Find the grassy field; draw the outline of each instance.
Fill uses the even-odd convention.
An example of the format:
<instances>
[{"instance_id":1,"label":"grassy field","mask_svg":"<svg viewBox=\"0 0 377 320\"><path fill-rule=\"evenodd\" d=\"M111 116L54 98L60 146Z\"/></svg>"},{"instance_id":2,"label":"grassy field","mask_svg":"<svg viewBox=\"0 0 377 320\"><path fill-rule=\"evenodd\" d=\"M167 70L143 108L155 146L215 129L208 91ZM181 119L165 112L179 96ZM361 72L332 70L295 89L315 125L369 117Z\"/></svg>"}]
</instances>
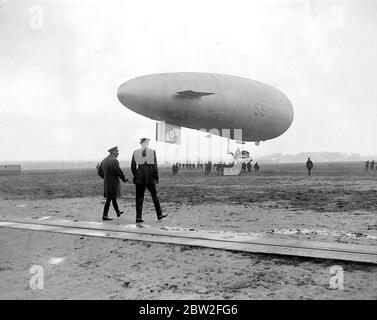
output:
<instances>
[{"instance_id":1,"label":"grassy field","mask_svg":"<svg viewBox=\"0 0 377 320\"><path fill-rule=\"evenodd\" d=\"M300 164L287 164L263 165L259 173L252 172L233 177L217 176L215 171L209 176L204 176L203 171L191 170L181 170L177 176L173 176L169 168L160 168L160 176L159 195L162 202L180 204L221 203L228 204L240 204L274 202L272 208L289 208L293 210L311 210L320 212L331 211L349 211L360 210L372 212L377 211L377 171L364 171L361 163L317 163L310 178L306 176L304 165ZM0 198L4 200L24 200L91 197L101 195L103 191L103 182L97 174L95 169L79 169L81 170L25 171L21 176L0 176ZM134 191L132 187L123 187L122 197L127 200L134 198ZM126 175L131 181L131 173L129 169L123 169Z\"/></svg>"}]
</instances>

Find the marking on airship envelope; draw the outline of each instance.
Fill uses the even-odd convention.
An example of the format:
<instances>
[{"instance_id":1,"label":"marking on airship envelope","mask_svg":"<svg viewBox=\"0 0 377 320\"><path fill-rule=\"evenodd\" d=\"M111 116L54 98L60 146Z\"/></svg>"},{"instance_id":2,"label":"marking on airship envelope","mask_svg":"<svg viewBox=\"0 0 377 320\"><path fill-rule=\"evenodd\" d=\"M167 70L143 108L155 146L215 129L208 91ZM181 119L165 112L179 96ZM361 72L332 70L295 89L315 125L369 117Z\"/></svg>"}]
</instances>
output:
<instances>
[{"instance_id":1,"label":"marking on airship envelope","mask_svg":"<svg viewBox=\"0 0 377 320\"><path fill-rule=\"evenodd\" d=\"M177 92L177 96L180 98L190 98L188 99L199 98L203 96L212 95L215 93L205 92L198 92L190 90L187 90L183 91Z\"/></svg>"},{"instance_id":2,"label":"marking on airship envelope","mask_svg":"<svg viewBox=\"0 0 377 320\"><path fill-rule=\"evenodd\" d=\"M263 103L261 104L257 102L254 106L254 114L257 116L264 117L266 115L267 111L267 106L264 104Z\"/></svg>"}]
</instances>

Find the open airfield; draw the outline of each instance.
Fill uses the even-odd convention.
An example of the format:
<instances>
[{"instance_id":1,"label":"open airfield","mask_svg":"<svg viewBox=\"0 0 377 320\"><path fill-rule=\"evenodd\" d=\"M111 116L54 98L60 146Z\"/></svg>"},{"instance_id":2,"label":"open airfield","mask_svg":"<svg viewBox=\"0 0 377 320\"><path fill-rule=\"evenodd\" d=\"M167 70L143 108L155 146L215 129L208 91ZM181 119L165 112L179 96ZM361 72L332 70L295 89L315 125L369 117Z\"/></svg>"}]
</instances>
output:
<instances>
[{"instance_id":1,"label":"open airfield","mask_svg":"<svg viewBox=\"0 0 377 320\"><path fill-rule=\"evenodd\" d=\"M376 265L326 260L243 253L183 246L52 233L0 228L0 260L0 298L43 299L76 299L96 298L107 299L229 299L312 299L377 298ZM349 163L316 163L311 177L306 177L305 164L262 164L260 172L245 173L240 176L217 176L214 170L209 177L199 170L182 170L174 177L170 168L160 168L160 182L158 190L163 211L170 215L158 223L148 191L144 205L144 224L158 228L187 228L261 234L274 239L296 239L377 245L377 171L364 171L362 162ZM101 221L103 202L103 183L94 169L74 170L25 171L19 176L0 176L0 220L14 219L45 220L57 218L84 221ZM134 184L122 184L122 197L118 202L125 213L118 220L111 208L109 225L127 225L135 223ZM29 270L32 265L45 265L45 290L30 290L28 282L31 276ZM329 289L330 269L335 264L344 268L344 290ZM125 174L131 180L130 170L126 167Z\"/></svg>"}]
</instances>

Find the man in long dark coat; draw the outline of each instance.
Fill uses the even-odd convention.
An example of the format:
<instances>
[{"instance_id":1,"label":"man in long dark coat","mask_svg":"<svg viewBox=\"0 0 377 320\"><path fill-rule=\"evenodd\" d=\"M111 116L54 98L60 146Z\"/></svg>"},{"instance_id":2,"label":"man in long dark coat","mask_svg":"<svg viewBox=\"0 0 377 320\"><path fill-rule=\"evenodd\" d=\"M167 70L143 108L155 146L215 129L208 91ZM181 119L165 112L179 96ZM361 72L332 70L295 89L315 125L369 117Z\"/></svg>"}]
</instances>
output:
<instances>
[{"instance_id":1,"label":"man in long dark coat","mask_svg":"<svg viewBox=\"0 0 377 320\"><path fill-rule=\"evenodd\" d=\"M119 165L117 158L119 154L119 151L117 147L115 147L108 150L110 155L104 159L101 163L98 168L98 173L100 177L104 179L104 196L106 200L104 207L102 220L107 221L112 219L108 217L108 213L110 205L111 201L118 217L124 212L119 209L116 199L120 196L120 185L119 178L124 182L129 181L125 177Z\"/></svg>"},{"instance_id":2,"label":"man in long dark coat","mask_svg":"<svg viewBox=\"0 0 377 320\"><path fill-rule=\"evenodd\" d=\"M145 138L140 139L141 148L134 151L131 163L131 170L133 174L133 181L136 186L136 223L145 222L142 218L142 212L145 189L148 189L152 197L157 215L158 221L167 216L167 214L162 214L162 212L157 194L156 186L159 182L158 168L157 163L156 154L154 150L148 148L149 139Z\"/></svg>"}]
</instances>

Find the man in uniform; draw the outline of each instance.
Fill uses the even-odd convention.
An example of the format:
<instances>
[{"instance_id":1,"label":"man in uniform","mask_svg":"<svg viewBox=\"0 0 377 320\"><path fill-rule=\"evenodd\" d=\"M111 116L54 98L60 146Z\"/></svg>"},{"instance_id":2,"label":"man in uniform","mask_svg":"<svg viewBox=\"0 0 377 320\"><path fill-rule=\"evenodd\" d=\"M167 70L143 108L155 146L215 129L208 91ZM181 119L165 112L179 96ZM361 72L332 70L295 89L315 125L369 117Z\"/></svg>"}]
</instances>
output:
<instances>
[{"instance_id":1,"label":"man in uniform","mask_svg":"<svg viewBox=\"0 0 377 320\"><path fill-rule=\"evenodd\" d=\"M311 171L314 165L313 164L313 163L309 157L306 163L306 167L308 171L308 176L312 175L311 174Z\"/></svg>"},{"instance_id":2,"label":"man in uniform","mask_svg":"<svg viewBox=\"0 0 377 320\"><path fill-rule=\"evenodd\" d=\"M131 168L133 175L133 181L136 186L136 223L145 222L142 218L142 211L145 189L147 188L151 194L157 215L158 220L165 218L168 214L162 214L162 212L157 194L156 186L159 182L158 168L155 150L148 148L149 139L145 138L140 139L141 148L134 151L131 163Z\"/></svg>"},{"instance_id":3,"label":"man in uniform","mask_svg":"<svg viewBox=\"0 0 377 320\"><path fill-rule=\"evenodd\" d=\"M102 221L114 220L108 217L108 213L110 205L111 201L118 217L124 212L119 210L116 198L120 196L120 187L119 178L124 182L129 181L125 177L122 171L119 166L119 163L117 159L119 152L117 147L112 148L107 151L111 154L109 156L102 160L101 164L98 167L98 173L100 177L104 179L104 196L106 200L104 207Z\"/></svg>"}]
</instances>

